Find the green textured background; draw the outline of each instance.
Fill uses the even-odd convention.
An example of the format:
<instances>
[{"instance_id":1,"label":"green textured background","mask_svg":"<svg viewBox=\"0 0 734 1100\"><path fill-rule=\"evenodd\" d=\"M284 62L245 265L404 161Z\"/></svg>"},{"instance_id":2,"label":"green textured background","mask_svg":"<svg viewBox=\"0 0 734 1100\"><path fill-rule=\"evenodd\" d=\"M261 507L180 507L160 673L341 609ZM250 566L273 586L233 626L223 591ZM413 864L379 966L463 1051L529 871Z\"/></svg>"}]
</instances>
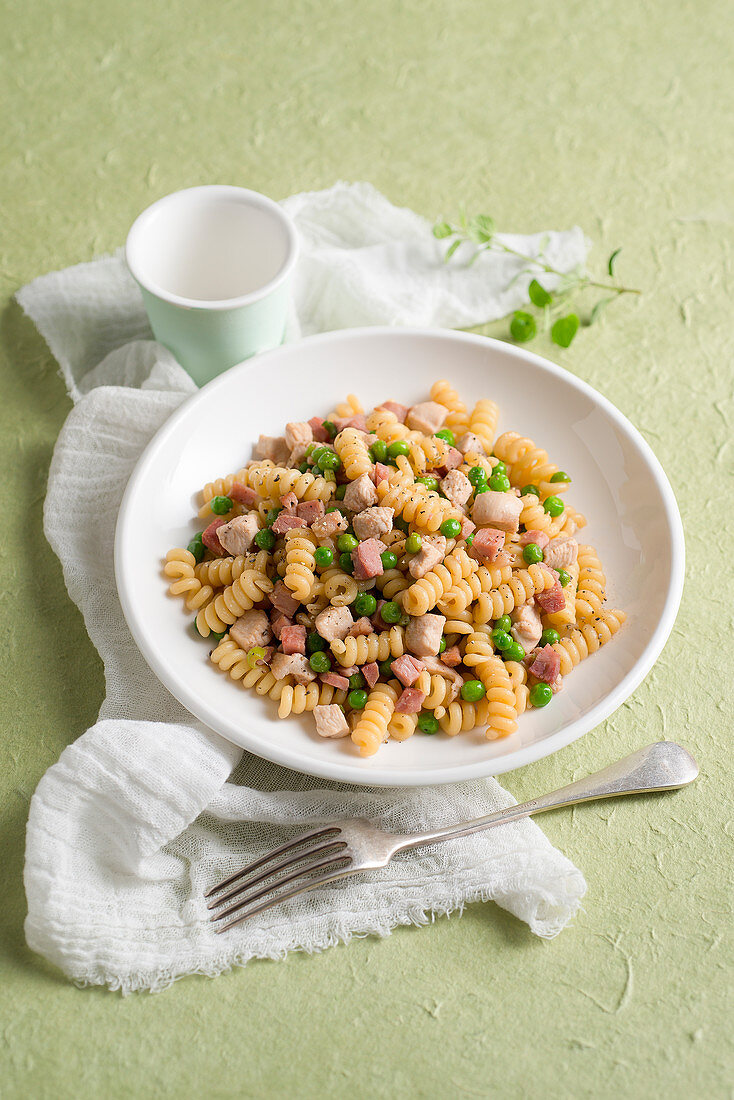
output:
<instances>
[{"instance_id":1,"label":"green textured background","mask_svg":"<svg viewBox=\"0 0 734 1100\"><path fill-rule=\"evenodd\" d=\"M728 869L731 833L727 826L733 576L725 554L734 531L724 495L732 490L732 79L734 20L731 3L621 0L553 5L448 0L296 2L108 0L14 3L1 14L1 351L2 663L0 769L0 1093L4 1097L449 1097L728 1096L732 1078ZM69 406L52 357L10 298L30 278L116 248L139 209L170 190L205 182L233 182L281 197L342 179L368 179L395 201L432 216L466 208L492 212L502 228L524 231L581 224L595 240L594 262L621 245L620 276L646 291L642 300L621 301L567 352L538 346L609 396L643 430L672 478L687 528L687 585L677 626L654 672L613 720L552 758L506 777L517 798L561 784L657 737L679 738L697 754L704 772L696 787L673 796L591 805L543 819L543 829L586 873L590 891L576 924L547 944L493 906L471 906L463 916L279 963L256 962L213 981L189 978L161 995L129 997L74 988L24 946L23 834L30 796L44 771L93 720L103 693L102 670L42 533L41 508L51 449Z\"/></svg>"}]
</instances>

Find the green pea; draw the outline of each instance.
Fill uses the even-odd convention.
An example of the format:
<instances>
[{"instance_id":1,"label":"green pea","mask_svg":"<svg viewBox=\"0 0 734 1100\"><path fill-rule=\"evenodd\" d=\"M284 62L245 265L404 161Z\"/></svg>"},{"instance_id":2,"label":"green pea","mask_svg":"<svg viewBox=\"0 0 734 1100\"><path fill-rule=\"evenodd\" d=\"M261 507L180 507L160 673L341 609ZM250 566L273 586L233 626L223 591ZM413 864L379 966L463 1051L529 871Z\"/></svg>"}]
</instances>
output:
<instances>
[{"instance_id":1,"label":"green pea","mask_svg":"<svg viewBox=\"0 0 734 1100\"><path fill-rule=\"evenodd\" d=\"M416 533L412 533L407 537L405 546L407 553L416 554L421 550L422 542L421 536Z\"/></svg>"},{"instance_id":2,"label":"green pea","mask_svg":"<svg viewBox=\"0 0 734 1100\"><path fill-rule=\"evenodd\" d=\"M312 442L307 445L305 450L305 454L307 458L311 456L316 449L318 444Z\"/></svg>"},{"instance_id":3,"label":"green pea","mask_svg":"<svg viewBox=\"0 0 734 1100\"><path fill-rule=\"evenodd\" d=\"M439 483L437 477L430 475L423 475L416 478L416 483L419 483L423 485L429 490L434 492L438 491Z\"/></svg>"},{"instance_id":4,"label":"green pea","mask_svg":"<svg viewBox=\"0 0 734 1100\"><path fill-rule=\"evenodd\" d=\"M379 663L379 671L381 676L387 680L389 680L392 676L392 667L393 659L391 658L387 660Z\"/></svg>"},{"instance_id":5,"label":"green pea","mask_svg":"<svg viewBox=\"0 0 734 1100\"><path fill-rule=\"evenodd\" d=\"M439 644L439 654L444 653L447 647L447 642L445 637L441 637Z\"/></svg>"},{"instance_id":6,"label":"green pea","mask_svg":"<svg viewBox=\"0 0 734 1100\"><path fill-rule=\"evenodd\" d=\"M387 601L382 607L380 613L383 620L387 623L398 623L402 614L402 610L396 602L392 601Z\"/></svg>"},{"instance_id":7,"label":"green pea","mask_svg":"<svg viewBox=\"0 0 734 1100\"><path fill-rule=\"evenodd\" d=\"M528 543L523 549L523 559L528 564L536 564L542 562L544 558L543 550L535 543Z\"/></svg>"},{"instance_id":8,"label":"green pea","mask_svg":"<svg viewBox=\"0 0 734 1100\"><path fill-rule=\"evenodd\" d=\"M282 507L275 507L269 510L266 514L266 524L270 527L275 521L282 510Z\"/></svg>"},{"instance_id":9,"label":"green pea","mask_svg":"<svg viewBox=\"0 0 734 1100\"><path fill-rule=\"evenodd\" d=\"M310 456L314 464L317 464L319 459L323 454L332 453L331 448L320 443L311 453Z\"/></svg>"},{"instance_id":10,"label":"green pea","mask_svg":"<svg viewBox=\"0 0 734 1100\"><path fill-rule=\"evenodd\" d=\"M309 464L304 461L298 465L299 472L304 473L309 470Z\"/></svg>"},{"instance_id":11,"label":"green pea","mask_svg":"<svg viewBox=\"0 0 734 1100\"><path fill-rule=\"evenodd\" d=\"M314 551L314 559L317 566L322 568L326 568L332 565L334 560L334 553L329 547L321 546Z\"/></svg>"},{"instance_id":12,"label":"green pea","mask_svg":"<svg viewBox=\"0 0 734 1100\"><path fill-rule=\"evenodd\" d=\"M563 568L558 569L559 580L562 587L567 586L571 579L571 574Z\"/></svg>"},{"instance_id":13,"label":"green pea","mask_svg":"<svg viewBox=\"0 0 734 1100\"><path fill-rule=\"evenodd\" d=\"M512 621L509 615L503 615L495 621L495 629L507 632L511 629Z\"/></svg>"},{"instance_id":14,"label":"green pea","mask_svg":"<svg viewBox=\"0 0 734 1100\"><path fill-rule=\"evenodd\" d=\"M470 547L474 541L476 532L472 532L466 537L465 542L467 547Z\"/></svg>"},{"instance_id":15,"label":"green pea","mask_svg":"<svg viewBox=\"0 0 734 1100\"><path fill-rule=\"evenodd\" d=\"M539 498L540 496L540 491L538 487L531 484L529 484L521 488L520 493L521 497L530 494L532 494Z\"/></svg>"},{"instance_id":16,"label":"green pea","mask_svg":"<svg viewBox=\"0 0 734 1100\"><path fill-rule=\"evenodd\" d=\"M410 452L410 447L409 443L403 440L396 440L388 445L387 450L388 457L394 459L400 456L408 456Z\"/></svg>"},{"instance_id":17,"label":"green pea","mask_svg":"<svg viewBox=\"0 0 734 1100\"><path fill-rule=\"evenodd\" d=\"M388 453L387 444L382 440L376 440L369 449L370 456L374 462L378 462L385 463Z\"/></svg>"},{"instance_id":18,"label":"green pea","mask_svg":"<svg viewBox=\"0 0 734 1100\"><path fill-rule=\"evenodd\" d=\"M327 451L319 456L316 464L322 472L338 470L341 466L341 459L334 451Z\"/></svg>"},{"instance_id":19,"label":"green pea","mask_svg":"<svg viewBox=\"0 0 734 1100\"><path fill-rule=\"evenodd\" d=\"M503 652L504 659L508 661L521 662L526 655L525 651L521 644L515 641L513 641L510 647Z\"/></svg>"},{"instance_id":20,"label":"green pea","mask_svg":"<svg viewBox=\"0 0 734 1100\"><path fill-rule=\"evenodd\" d=\"M332 503L326 507L325 511L328 513L336 511L341 512L342 510L338 504Z\"/></svg>"},{"instance_id":21,"label":"green pea","mask_svg":"<svg viewBox=\"0 0 734 1100\"><path fill-rule=\"evenodd\" d=\"M572 479L568 474L563 471L558 471L552 475L549 480L552 483L570 483Z\"/></svg>"},{"instance_id":22,"label":"green pea","mask_svg":"<svg viewBox=\"0 0 734 1100\"><path fill-rule=\"evenodd\" d=\"M338 549L343 552L350 552L355 549L356 549L359 543L355 536L348 533L344 533L339 535L337 542Z\"/></svg>"},{"instance_id":23,"label":"green pea","mask_svg":"<svg viewBox=\"0 0 734 1100\"><path fill-rule=\"evenodd\" d=\"M409 525L407 521L401 516L396 516L393 520L393 527L397 529L406 534L409 532Z\"/></svg>"},{"instance_id":24,"label":"green pea","mask_svg":"<svg viewBox=\"0 0 734 1100\"><path fill-rule=\"evenodd\" d=\"M493 473L488 482L489 489L496 492L508 492L510 488L510 481L505 475L501 474Z\"/></svg>"},{"instance_id":25,"label":"green pea","mask_svg":"<svg viewBox=\"0 0 734 1100\"><path fill-rule=\"evenodd\" d=\"M397 624L403 627L407 627L410 621L410 616L406 612L402 612Z\"/></svg>"},{"instance_id":26,"label":"green pea","mask_svg":"<svg viewBox=\"0 0 734 1100\"><path fill-rule=\"evenodd\" d=\"M212 631L208 637L218 642L222 640L225 636L226 632L218 632Z\"/></svg>"},{"instance_id":27,"label":"green pea","mask_svg":"<svg viewBox=\"0 0 734 1100\"><path fill-rule=\"evenodd\" d=\"M375 612L377 605L377 599L370 593L360 593L355 600L353 606L356 613L360 616L369 616Z\"/></svg>"},{"instance_id":28,"label":"green pea","mask_svg":"<svg viewBox=\"0 0 734 1100\"><path fill-rule=\"evenodd\" d=\"M452 518L448 518L440 525L440 532L447 538L457 538L461 532L461 523L458 519Z\"/></svg>"},{"instance_id":29,"label":"green pea","mask_svg":"<svg viewBox=\"0 0 734 1100\"><path fill-rule=\"evenodd\" d=\"M564 505L562 500L557 496L550 496L544 502L543 507L546 512L554 518L560 516L564 511Z\"/></svg>"},{"instance_id":30,"label":"green pea","mask_svg":"<svg viewBox=\"0 0 734 1100\"><path fill-rule=\"evenodd\" d=\"M388 570L396 568L397 564L397 557L395 553L389 550L385 550L380 556L383 570Z\"/></svg>"},{"instance_id":31,"label":"green pea","mask_svg":"<svg viewBox=\"0 0 734 1100\"><path fill-rule=\"evenodd\" d=\"M214 496L210 502L211 511L218 515L224 515L233 509L233 501L227 496Z\"/></svg>"},{"instance_id":32,"label":"green pea","mask_svg":"<svg viewBox=\"0 0 734 1100\"><path fill-rule=\"evenodd\" d=\"M551 701L553 693L551 687L547 683L539 682L532 686L529 693L529 698L531 705L537 708L546 706Z\"/></svg>"},{"instance_id":33,"label":"green pea","mask_svg":"<svg viewBox=\"0 0 734 1100\"><path fill-rule=\"evenodd\" d=\"M494 474L499 474L507 476L507 468L505 463L498 460L493 467L492 472Z\"/></svg>"},{"instance_id":34,"label":"green pea","mask_svg":"<svg viewBox=\"0 0 734 1100\"><path fill-rule=\"evenodd\" d=\"M506 631L494 628L491 633L491 638L496 648L501 651L506 651L512 646L513 640L510 634Z\"/></svg>"},{"instance_id":35,"label":"green pea","mask_svg":"<svg viewBox=\"0 0 734 1100\"><path fill-rule=\"evenodd\" d=\"M455 437L453 431L447 427L436 432L435 436L443 440L452 447L455 446Z\"/></svg>"},{"instance_id":36,"label":"green pea","mask_svg":"<svg viewBox=\"0 0 734 1100\"><path fill-rule=\"evenodd\" d=\"M364 688L366 682L362 672L356 672L349 677L349 685L350 689L355 690Z\"/></svg>"},{"instance_id":37,"label":"green pea","mask_svg":"<svg viewBox=\"0 0 734 1100\"><path fill-rule=\"evenodd\" d=\"M316 651L309 657L309 664L313 671L317 673L323 673L328 672L331 667L331 657L324 651Z\"/></svg>"},{"instance_id":38,"label":"green pea","mask_svg":"<svg viewBox=\"0 0 734 1100\"><path fill-rule=\"evenodd\" d=\"M191 541L186 548L193 556L196 562L198 563L202 561L205 554L206 548L203 543L202 538L202 534L200 531Z\"/></svg>"},{"instance_id":39,"label":"green pea","mask_svg":"<svg viewBox=\"0 0 734 1100\"><path fill-rule=\"evenodd\" d=\"M322 422L323 429L329 434L331 440L333 440L337 434L337 427L331 420L326 420Z\"/></svg>"},{"instance_id":40,"label":"green pea","mask_svg":"<svg viewBox=\"0 0 734 1100\"><path fill-rule=\"evenodd\" d=\"M349 693L347 698L350 706L355 710L360 710L364 708L368 700L368 692L364 690L354 690Z\"/></svg>"},{"instance_id":41,"label":"green pea","mask_svg":"<svg viewBox=\"0 0 734 1100\"><path fill-rule=\"evenodd\" d=\"M552 628L547 628L543 630L540 640L540 646L543 647L547 645L555 645L559 640L560 636L558 631Z\"/></svg>"},{"instance_id":42,"label":"green pea","mask_svg":"<svg viewBox=\"0 0 734 1100\"><path fill-rule=\"evenodd\" d=\"M474 492L475 499L479 495L485 492L489 491L489 485L485 482L475 485Z\"/></svg>"},{"instance_id":43,"label":"green pea","mask_svg":"<svg viewBox=\"0 0 734 1100\"><path fill-rule=\"evenodd\" d=\"M426 734L434 734L438 732L439 727L439 723L434 714L429 711L423 711L418 715L417 726L420 731Z\"/></svg>"},{"instance_id":44,"label":"green pea","mask_svg":"<svg viewBox=\"0 0 734 1100\"><path fill-rule=\"evenodd\" d=\"M468 702L477 702L484 698L486 691L485 687L480 680L469 680L464 683L461 689L461 694L463 699Z\"/></svg>"},{"instance_id":45,"label":"green pea","mask_svg":"<svg viewBox=\"0 0 734 1100\"><path fill-rule=\"evenodd\" d=\"M487 475L485 469L480 466L474 466L469 471L467 475L469 481L475 488L486 483L487 479Z\"/></svg>"},{"instance_id":46,"label":"green pea","mask_svg":"<svg viewBox=\"0 0 734 1100\"><path fill-rule=\"evenodd\" d=\"M351 557L351 554L347 552L340 553L339 562L340 567L343 571L351 575L354 570L354 564Z\"/></svg>"},{"instance_id":47,"label":"green pea","mask_svg":"<svg viewBox=\"0 0 734 1100\"><path fill-rule=\"evenodd\" d=\"M327 641L320 636L315 630L307 634L305 648L308 655L327 650L328 646Z\"/></svg>"},{"instance_id":48,"label":"green pea","mask_svg":"<svg viewBox=\"0 0 734 1100\"><path fill-rule=\"evenodd\" d=\"M276 543L276 537L272 530L268 528L265 528L258 531L254 538L254 542L259 549L267 551L271 551L274 547Z\"/></svg>"}]
</instances>

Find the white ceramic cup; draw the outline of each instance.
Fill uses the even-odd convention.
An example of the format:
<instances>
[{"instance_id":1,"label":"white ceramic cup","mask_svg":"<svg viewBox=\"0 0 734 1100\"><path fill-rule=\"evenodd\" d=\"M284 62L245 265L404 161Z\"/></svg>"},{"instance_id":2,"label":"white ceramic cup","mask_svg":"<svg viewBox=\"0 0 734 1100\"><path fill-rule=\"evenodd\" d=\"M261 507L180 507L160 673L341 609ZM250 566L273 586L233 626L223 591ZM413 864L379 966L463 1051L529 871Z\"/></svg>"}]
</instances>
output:
<instances>
[{"instance_id":1,"label":"white ceramic cup","mask_svg":"<svg viewBox=\"0 0 734 1100\"><path fill-rule=\"evenodd\" d=\"M209 185L178 191L157 201L140 214L131 227L126 244L126 261L141 290L155 338L169 348L199 386L204 384L223 371L262 350L277 346L283 341L288 309L291 277L299 251L294 223L276 203L259 193L233 186Z\"/></svg>"}]
</instances>

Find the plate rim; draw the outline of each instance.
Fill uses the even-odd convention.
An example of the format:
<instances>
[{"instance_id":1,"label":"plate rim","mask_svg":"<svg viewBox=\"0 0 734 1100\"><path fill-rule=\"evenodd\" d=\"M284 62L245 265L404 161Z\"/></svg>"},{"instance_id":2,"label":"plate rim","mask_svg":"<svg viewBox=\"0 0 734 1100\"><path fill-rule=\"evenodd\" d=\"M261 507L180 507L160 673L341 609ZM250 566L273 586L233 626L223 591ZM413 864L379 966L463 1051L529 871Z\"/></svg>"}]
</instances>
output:
<instances>
[{"instance_id":1,"label":"plate rim","mask_svg":"<svg viewBox=\"0 0 734 1100\"><path fill-rule=\"evenodd\" d=\"M193 393L164 422L141 453L129 477L118 512L114 543L114 574L125 621L138 648L154 674L192 716L214 732L261 759L319 778L361 786L392 787L432 786L504 774L554 754L600 725L624 703L651 671L672 631L682 598L685 576L685 537L681 515L670 481L656 455L640 431L606 396L567 369L533 352L491 337L451 329L385 326L362 326L311 335L258 354L230 368ZM293 761L290 749L281 749L277 741L269 743L267 754L246 744L247 732L236 739L211 724L206 703L189 691L184 680L178 680L149 642L130 596L122 549L126 517L130 510L137 485L181 419L189 415L190 404L227 383L233 373L244 373L266 358L308 344L324 344L348 338L385 337L417 337L493 347L514 358L527 361L563 380L602 407L614 424L633 440L645 459L661 497L671 537L671 559L670 580L660 618L642 655L618 685L590 710L547 738L519 748L506 756L445 768L428 779L415 771L398 774L370 762L369 770L360 770L357 757L353 763L314 761L311 769Z\"/></svg>"}]
</instances>

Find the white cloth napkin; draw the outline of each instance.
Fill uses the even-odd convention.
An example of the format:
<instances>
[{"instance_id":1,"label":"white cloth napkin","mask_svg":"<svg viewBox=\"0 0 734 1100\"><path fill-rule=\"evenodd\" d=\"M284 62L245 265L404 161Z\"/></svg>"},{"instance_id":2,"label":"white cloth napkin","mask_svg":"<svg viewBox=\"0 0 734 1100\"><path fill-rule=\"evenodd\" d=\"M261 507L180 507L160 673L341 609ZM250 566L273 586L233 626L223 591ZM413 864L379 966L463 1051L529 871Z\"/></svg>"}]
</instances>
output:
<instances>
[{"instance_id":1,"label":"white cloth napkin","mask_svg":"<svg viewBox=\"0 0 734 1100\"><path fill-rule=\"evenodd\" d=\"M18 299L57 357L75 405L60 434L51 463L44 530L63 567L67 587L104 662L107 692L97 723L66 750L42 779L32 800L26 837L27 943L79 984L101 984L124 991L161 989L188 972L215 975L252 957L280 958L292 949L317 950L360 934L386 935L398 924L420 924L479 899L497 901L545 938L557 934L577 911L586 886L582 875L529 820L401 856L385 870L316 890L219 936L207 920L203 889L311 823L347 815L368 816L390 831L411 831L479 816L514 803L494 779L420 789L355 789L306 777L250 756L196 722L157 680L140 655L126 627L116 592L112 548L117 511L128 478L144 446L169 415L196 387L168 352L152 340L138 291L119 254L38 278L19 292ZM504 315L526 301L527 276L510 284L522 265L510 256L483 256L475 265L444 264L428 223L409 210L395 208L368 184L339 184L327 191L294 196L284 202L301 234L302 256L296 276L292 336L367 323L464 327ZM580 229L544 235L547 255L564 271L584 263L588 245ZM542 236L506 238L522 250L537 251Z\"/></svg>"}]
</instances>

